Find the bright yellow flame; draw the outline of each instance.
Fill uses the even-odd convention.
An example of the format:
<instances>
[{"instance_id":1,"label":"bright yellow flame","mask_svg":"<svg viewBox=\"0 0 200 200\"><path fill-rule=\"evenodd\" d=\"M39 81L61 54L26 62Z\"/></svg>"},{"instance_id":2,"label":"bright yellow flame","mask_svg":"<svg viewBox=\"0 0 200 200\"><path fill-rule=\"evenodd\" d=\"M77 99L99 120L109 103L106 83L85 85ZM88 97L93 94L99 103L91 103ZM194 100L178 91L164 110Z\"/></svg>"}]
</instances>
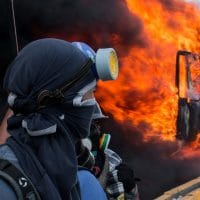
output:
<instances>
[{"instance_id":1,"label":"bright yellow flame","mask_svg":"<svg viewBox=\"0 0 200 200\"><path fill-rule=\"evenodd\" d=\"M191 4L178 0L171 1L171 7L168 9L157 0L146 1L132 0L126 0L127 5L131 13L135 14L141 19L146 37L145 40L148 45L145 49L133 46L128 55L120 60L122 64L120 71L119 78L115 81L104 85L103 81L98 84L102 89L98 91L98 98L105 111L111 114L117 122L122 124L122 127L128 124L141 131L145 141L149 141L152 137L156 137L162 140L175 141L178 101L177 90L175 86L175 70L176 52L181 49L195 52L199 52L200 48L200 11ZM184 95L184 88L181 93Z\"/></svg>"}]
</instances>

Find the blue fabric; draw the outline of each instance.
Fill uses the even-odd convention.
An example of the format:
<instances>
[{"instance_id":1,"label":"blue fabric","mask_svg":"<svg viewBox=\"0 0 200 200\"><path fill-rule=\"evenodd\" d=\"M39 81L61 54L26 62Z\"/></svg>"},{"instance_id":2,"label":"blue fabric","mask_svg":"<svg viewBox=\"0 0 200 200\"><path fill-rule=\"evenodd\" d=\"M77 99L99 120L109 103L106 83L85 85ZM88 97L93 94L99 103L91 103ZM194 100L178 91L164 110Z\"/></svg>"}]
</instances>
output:
<instances>
[{"instance_id":1,"label":"blue fabric","mask_svg":"<svg viewBox=\"0 0 200 200\"><path fill-rule=\"evenodd\" d=\"M17 197L14 191L10 185L9 185L4 181L0 179L0 199L3 200L17 200ZM13 164L17 167L20 168L19 165L18 161L16 157L10 148L6 145L0 145L0 158L9 160Z\"/></svg>"},{"instance_id":2,"label":"blue fabric","mask_svg":"<svg viewBox=\"0 0 200 200\"><path fill-rule=\"evenodd\" d=\"M76 155L74 147L76 142L88 135L91 122L91 118L94 110L94 106L75 108L72 103L74 98L79 90L94 80L95 77L91 69L83 78L64 94L65 100L62 104L52 105L38 110L38 103L37 98L39 93L43 90L54 90L63 86L74 78L81 69L88 59L87 57L70 43L62 40L54 39L42 39L31 43L22 49L7 71L4 82L4 86L7 91L14 93L16 97L12 106L15 115L8 119L8 131L13 136L8 139L7 144L11 147L18 159L21 167L25 173L31 180L38 190L43 199L49 199L53 200L62 199L79 199L78 194L79 187L77 181L77 164ZM57 126L55 132L50 134L33 137L29 135L27 131L22 126L22 122L26 122L28 129L34 131L44 131L53 126ZM59 118L63 113L65 117L63 121Z\"/></svg>"},{"instance_id":3,"label":"blue fabric","mask_svg":"<svg viewBox=\"0 0 200 200\"><path fill-rule=\"evenodd\" d=\"M83 42L72 42L72 45L76 47L82 52L83 52L86 57L87 55L87 57L92 59L94 63L92 66L92 70L96 78L96 79L100 79L99 78L96 67L96 62L95 64L96 58L96 54L94 50L87 44Z\"/></svg>"},{"instance_id":4,"label":"blue fabric","mask_svg":"<svg viewBox=\"0 0 200 200\"><path fill-rule=\"evenodd\" d=\"M106 195L101 186L94 175L92 175L89 171L85 170L82 170L78 171L78 177L80 184L81 196L82 200L107 200L107 199Z\"/></svg>"},{"instance_id":5,"label":"blue fabric","mask_svg":"<svg viewBox=\"0 0 200 200\"><path fill-rule=\"evenodd\" d=\"M14 191L13 190L7 183L0 179L0 199L3 200L17 200L17 196L16 196Z\"/></svg>"},{"instance_id":6,"label":"blue fabric","mask_svg":"<svg viewBox=\"0 0 200 200\"><path fill-rule=\"evenodd\" d=\"M15 59L11 64L8 69L6 75L4 79L4 88L11 92L15 93L19 97L15 101L13 107L12 107L14 111L22 113L29 113L33 111L38 107L37 96L43 89L50 90L54 90L63 86L67 82L71 80L81 69L88 59L79 49L75 47L70 43L62 40L56 39L40 39L42 40L37 40L29 44L23 48ZM73 99L81 88L96 79L91 69L87 76L78 83L71 88L65 95L65 104L71 105Z\"/></svg>"},{"instance_id":7,"label":"blue fabric","mask_svg":"<svg viewBox=\"0 0 200 200\"><path fill-rule=\"evenodd\" d=\"M80 185L81 195L82 200L107 200L107 198L102 188L97 180L90 172L85 170L80 170L82 171L78 171L78 177ZM0 179L0 190L1 200L17 200L17 198L14 191L13 190L7 183ZM0 158L6 159L13 163L15 166L19 168L19 163L16 157L11 149L6 145L2 146L0 146Z\"/></svg>"}]
</instances>

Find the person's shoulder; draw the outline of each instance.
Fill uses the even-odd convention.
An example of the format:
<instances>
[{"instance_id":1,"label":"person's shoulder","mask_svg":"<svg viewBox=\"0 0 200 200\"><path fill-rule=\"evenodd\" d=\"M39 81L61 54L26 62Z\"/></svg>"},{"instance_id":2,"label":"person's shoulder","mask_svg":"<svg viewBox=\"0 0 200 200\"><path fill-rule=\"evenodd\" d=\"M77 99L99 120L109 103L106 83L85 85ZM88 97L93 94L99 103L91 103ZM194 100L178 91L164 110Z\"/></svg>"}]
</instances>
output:
<instances>
[{"instance_id":1,"label":"person's shoulder","mask_svg":"<svg viewBox=\"0 0 200 200\"><path fill-rule=\"evenodd\" d=\"M14 153L11 148L7 145L5 144L1 144L0 147L0 158L2 158L12 161L16 162L17 160L17 159Z\"/></svg>"},{"instance_id":2,"label":"person's shoulder","mask_svg":"<svg viewBox=\"0 0 200 200\"><path fill-rule=\"evenodd\" d=\"M0 172L0 194L1 200L17 200L16 194L15 193L13 189L2 177L4 176L8 176L5 172L1 171ZM18 161L15 155L11 149L8 145L2 144L4 145L0 145L0 159L6 159L13 163L13 164L18 165Z\"/></svg>"},{"instance_id":3,"label":"person's shoulder","mask_svg":"<svg viewBox=\"0 0 200 200\"><path fill-rule=\"evenodd\" d=\"M81 195L83 200L87 199L88 200L92 199L107 200L107 199L106 195L97 179L96 178L90 171L86 170L82 170L78 171L78 177L80 185Z\"/></svg>"},{"instance_id":4,"label":"person's shoulder","mask_svg":"<svg viewBox=\"0 0 200 200\"><path fill-rule=\"evenodd\" d=\"M9 200L7 199L12 200L17 200L16 194L15 193L11 186L4 181L4 180L0 178L0 199L3 200Z\"/></svg>"},{"instance_id":5,"label":"person's shoulder","mask_svg":"<svg viewBox=\"0 0 200 200\"><path fill-rule=\"evenodd\" d=\"M0 159L4 159L7 160L17 167L17 168L21 170L18 159L17 158L15 154L11 148L7 145L6 144L2 144L1 146L0 144Z\"/></svg>"}]
</instances>

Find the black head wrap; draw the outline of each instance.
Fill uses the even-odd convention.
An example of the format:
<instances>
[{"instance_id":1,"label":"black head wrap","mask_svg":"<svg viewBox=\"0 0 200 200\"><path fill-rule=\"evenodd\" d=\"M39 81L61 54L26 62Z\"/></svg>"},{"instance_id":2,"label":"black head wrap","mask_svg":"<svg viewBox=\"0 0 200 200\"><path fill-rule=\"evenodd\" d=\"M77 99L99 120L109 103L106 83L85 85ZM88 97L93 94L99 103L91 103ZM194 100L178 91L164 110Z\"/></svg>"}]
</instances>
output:
<instances>
[{"instance_id":1,"label":"black head wrap","mask_svg":"<svg viewBox=\"0 0 200 200\"><path fill-rule=\"evenodd\" d=\"M64 100L62 103L52 104L41 108L38 102L38 95L41 91L46 90L53 91L61 87L72 80L81 70L88 59L81 52L66 41L55 39L42 39L31 43L24 48L18 55L9 68L4 81L4 87L11 93L9 102L11 107L16 114L8 120L8 130L12 136L7 142L14 151L19 160L20 164L24 171L30 178L44 198L57 199L71 199L74 194L74 187L78 181L76 179L77 165L75 150L75 144L79 139L88 136L89 129L94 108L94 106L78 107L73 107L73 100L79 90L95 80L91 69L77 82L70 87L64 94ZM49 185L54 186L58 192L49 192Z\"/></svg>"}]
</instances>

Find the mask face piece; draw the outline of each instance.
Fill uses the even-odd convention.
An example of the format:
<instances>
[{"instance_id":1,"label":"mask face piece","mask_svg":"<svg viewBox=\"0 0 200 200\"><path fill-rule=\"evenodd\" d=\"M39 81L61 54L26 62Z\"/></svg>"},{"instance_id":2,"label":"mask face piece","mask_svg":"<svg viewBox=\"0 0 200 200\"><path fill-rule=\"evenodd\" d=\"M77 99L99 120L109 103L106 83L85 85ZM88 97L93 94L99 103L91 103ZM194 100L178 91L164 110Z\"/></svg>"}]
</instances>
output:
<instances>
[{"instance_id":1,"label":"mask face piece","mask_svg":"<svg viewBox=\"0 0 200 200\"><path fill-rule=\"evenodd\" d=\"M109 118L109 117L104 115L102 112L100 107L97 101L96 102L95 108L92 118L93 120L98 119Z\"/></svg>"},{"instance_id":2,"label":"mask face piece","mask_svg":"<svg viewBox=\"0 0 200 200\"><path fill-rule=\"evenodd\" d=\"M93 96L93 98L91 98L83 100L84 95L91 90L95 89L96 85L96 80L94 80L94 81L87 85L78 92L78 93L73 100L73 106L77 107L86 106L93 106L96 104L96 100Z\"/></svg>"}]
</instances>

